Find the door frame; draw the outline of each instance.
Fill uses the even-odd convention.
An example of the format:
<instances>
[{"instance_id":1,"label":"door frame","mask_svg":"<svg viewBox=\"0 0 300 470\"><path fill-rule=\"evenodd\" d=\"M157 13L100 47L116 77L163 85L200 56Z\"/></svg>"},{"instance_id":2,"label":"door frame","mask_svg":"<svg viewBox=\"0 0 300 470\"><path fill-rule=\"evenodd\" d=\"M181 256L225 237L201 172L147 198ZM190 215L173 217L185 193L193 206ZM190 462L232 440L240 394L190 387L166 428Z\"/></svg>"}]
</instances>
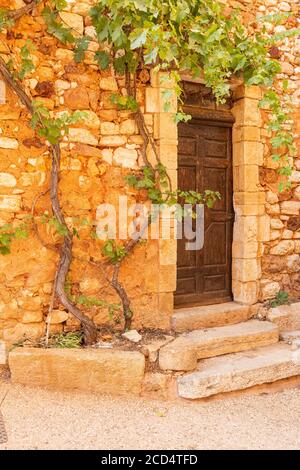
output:
<instances>
[{"instance_id":1,"label":"door frame","mask_svg":"<svg viewBox=\"0 0 300 470\"><path fill-rule=\"evenodd\" d=\"M258 104L262 96L262 90L256 86L244 86L241 80L232 78L230 85L232 93L232 103L231 112L235 119L232 135L233 187L233 200L235 216L233 232L232 259L232 284L233 300L245 304L251 305L257 302L260 296L261 282L261 260L264 242L270 241L270 218L265 209L265 192L259 181L259 168L263 166L264 160L264 125ZM174 120L174 114L177 110L177 98L173 89L174 85L167 71L154 71L150 72L150 85L146 87L145 98L145 112L153 115L153 137L156 141L161 162L166 168L174 189L177 187L177 170L178 162L177 151L178 139L177 126ZM157 277L154 288L152 278L145 283L149 291L158 293L158 311L166 323L173 311L174 295L176 288L176 255L177 251L176 240L159 240L158 247ZM164 94L167 89L172 92L171 106L167 111L163 105L164 101ZM194 83L202 83L201 78L195 79L189 76L182 76L183 80ZM170 214L161 214L161 220L170 218ZM175 228L176 220L171 222ZM213 112L205 109L206 114Z\"/></svg>"},{"instance_id":2,"label":"door frame","mask_svg":"<svg viewBox=\"0 0 300 470\"><path fill-rule=\"evenodd\" d=\"M194 106L184 105L183 110L185 114L189 114L192 118L189 123L197 125L203 125L229 128L232 130L235 119L231 111L216 110ZM203 300L203 302L199 301L183 303L175 303L176 290L174 293L174 308L178 309L187 307L209 305L216 303L220 303L233 300L232 283L232 250L231 248L230 263L230 267L231 271L230 276L230 287L231 295L219 302L207 301ZM231 155L231 169L232 175L230 179L232 186L232 204L233 202L233 161L232 134L231 136L231 147L230 151ZM233 238L233 226L232 228L232 240Z\"/></svg>"}]
</instances>

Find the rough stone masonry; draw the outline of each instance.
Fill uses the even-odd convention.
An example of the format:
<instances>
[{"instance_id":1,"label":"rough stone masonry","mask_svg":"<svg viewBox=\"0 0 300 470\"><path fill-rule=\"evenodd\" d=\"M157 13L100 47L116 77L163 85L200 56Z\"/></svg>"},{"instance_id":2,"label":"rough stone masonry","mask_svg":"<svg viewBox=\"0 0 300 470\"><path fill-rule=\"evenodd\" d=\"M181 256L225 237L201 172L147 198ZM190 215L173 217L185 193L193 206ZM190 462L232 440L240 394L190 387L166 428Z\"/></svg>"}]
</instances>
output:
<instances>
[{"instance_id":1,"label":"rough stone masonry","mask_svg":"<svg viewBox=\"0 0 300 470\"><path fill-rule=\"evenodd\" d=\"M124 77L113 75L111 71L100 72L92 59L96 44L92 41L83 64L74 64L72 51L47 34L39 6L31 16L23 17L13 29L14 33L7 40L5 31L1 32L0 52L3 58L7 58L6 40L13 48L21 48L29 38L37 46L32 55L36 69L25 82L27 90L53 112L84 110L87 117L72 126L62 145L61 200L66 216L94 220L97 207L102 202L117 203L119 195L127 195L132 202L137 200L135 192L124 183L125 173L142 165L139 150L143 142L137 131L133 114L127 111L119 111L111 101L111 94L125 87ZM233 140L235 222L233 250L233 291L235 300L251 304L272 298L281 289L287 290L292 298L298 298L300 293L300 156L293 160L292 189L284 193L278 193L277 164L272 161L266 126L268 110L258 111L257 106L261 91L252 86L242 98L239 89L235 91L234 113L236 118ZM28 115L13 93L0 82L0 225L22 221L30 212L34 198L49 187L49 154L47 146L37 139L28 125ZM24 336L40 337L44 332L46 315L50 299L57 258L56 253L41 244L35 235L31 234L29 240L14 240L11 254L0 258L0 338L11 344ZM134 255L129 257L122 268L121 279L126 284L134 312L134 327L168 328L170 316L173 310L173 293L176 288L176 243L172 240L153 240L136 248ZM163 112L159 88L171 86L165 82L162 86L156 76L138 78L138 99L148 127L158 146L161 157L175 186L177 163L177 131L171 112ZM103 277L93 266L83 263L80 259L101 259L101 243L90 239L83 226L79 239L74 238L74 259L69 277L80 294L99 297L115 303L118 299ZM287 79L294 109L295 135L299 145L300 117L299 107L300 63L300 39L296 37L282 40L277 54L282 66L281 77ZM257 13L295 12L286 26L275 26L269 33L275 33L299 25L299 14L297 2L271 0L259 1L245 0L231 3L240 7L246 22ZM94 0L68 1L68 7L61 15L63 21L78 33L96 37L87 14ZM69 331L78 327L77 322L57 306L52 318L51 332ZM108 322L107 309L87 309L97 324ZM38 201L37 214L42 217L45 211L50 211L49 199L46 195ZM57 242L54 232L42 228L44 240L53 245ZM0 0L0 7L11 7L12 1ZM14 5L18 8L25 4L20 0L16 0Z\"/></svg>"}]
</instances>

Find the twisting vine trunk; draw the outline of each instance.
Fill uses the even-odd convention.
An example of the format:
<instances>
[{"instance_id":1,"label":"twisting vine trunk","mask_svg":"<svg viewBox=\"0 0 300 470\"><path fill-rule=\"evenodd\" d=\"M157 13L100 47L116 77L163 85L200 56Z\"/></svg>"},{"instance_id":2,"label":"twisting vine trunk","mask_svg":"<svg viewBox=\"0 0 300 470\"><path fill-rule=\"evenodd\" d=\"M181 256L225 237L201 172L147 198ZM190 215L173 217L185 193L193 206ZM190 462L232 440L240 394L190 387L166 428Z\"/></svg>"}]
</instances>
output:
<instances>
[{"instance_id":1,"label":"twisting vine trunk","mask_svg":"<svg viewBox=\"0 0 300 470\"><path fill-rule=\"evenodd\" d=\"M131 303L128 295L125 288L119 280L119 275L121 266L121 262L120 262L115 265L111 282L111 285L119 296L121 300L122 304L124 320L124 328L125 330L129 330L131 328L132 320L133 313L130 307Z\"/></svg>"},{"instance_id":2,"label":"twisting vine trunk","mask_svg":"<svg viewBox=\"0 0 300 470\"><path fill-rule=\"evenodd\" d=\"M81 322L84 334L84 338L85 344L91 344L97 341L97 328L91 319L81 312L81 311L74 303L70 301L65 291L65 285L70 266L72 259L72 252L73 238L68 228L68 233L64 236L64 240L60 250L60 258L57 270L54 287L59 300L68 311ZM50 196L53 213L61 225L67 227L60 205L58 193L59 173L61 154L59 143L52 146L52 158L50 192Z\"/></svg>"},{"instance_id":3,"label":"twisting vine trunk","mask_svg":"<svg viewBox=\"0 0 300 470\"><path fill-rule=\"evenodd\" d=\"M84 340L85 344L93 344L97 339L97 330L96 326L91 319L81 312L77 306L69 300L65 292L65 284L72 259L72 252L73 238L69 229L67 234L60 249L59 255L60 257L55 277L55 281L53 289L54 294L68 311L81 322L84 335ZM61 155L60 146L57 144L51 146L52 154L51 177L50 196L52 208L54 215L60 224L67 227L62 211L59 200L58 192L59 174ZM21 101L26 107L31 116L34 112L31 100L23 89L21 85L18 81L14 80L3 59L0 57L0 73L6 83L17 95Z\"/></svg>"},{"instance_id":4,"label":"twisting vine trunk","mask_svg":"<svg viewBox=\"0 0 300 470\"><path fill-rule=\"evenodd\" d=\"M32 11L37 4L38 2L38 0L32 0L30 3L23 7L13 11L8 12L7 16L11 19L15 21L22 17L23 16L32 12Z\"/></svg>"}]
</instances>

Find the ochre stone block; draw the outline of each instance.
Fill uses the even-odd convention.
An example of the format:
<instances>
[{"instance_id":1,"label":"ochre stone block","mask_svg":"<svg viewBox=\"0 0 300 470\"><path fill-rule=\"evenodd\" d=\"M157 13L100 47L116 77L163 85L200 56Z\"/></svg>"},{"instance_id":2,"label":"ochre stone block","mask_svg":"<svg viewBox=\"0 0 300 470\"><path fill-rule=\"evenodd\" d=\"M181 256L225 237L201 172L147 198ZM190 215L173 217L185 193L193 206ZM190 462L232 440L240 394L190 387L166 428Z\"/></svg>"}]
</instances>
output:
<instances>
[{"instance_id":1,"label":"ochre stone block","mask_svg":"<svg viewBox=\"0 0 300 470\"><path fill-rule=\"evenodd\" d=\"M234 168L234 191L242 192L240 191L258 192L259 188L259 169L258 165L252 165L241 165Z\"/></svg>"},{"instance_id":2,"label":"ochre stone block","mask_svg":"<svg viewBox=\"0 0 300 470\"><path fill-rule=\"evenodd\" d=\"M232 262L232 279L235 280L244 282L253 281L257 281L261 276L261 272L260 259L243 259L234 258Z\"/></svg>"},{"instance_id":3,"label":"ochre stone block","mask_svg":"<svg viewBox=\"0 0 300 470\"><path fill-rule=\"evenodd\" d=\"M258 107L258 100L247 98L241 99L236 102L232 108L232 112L235 117L235 124L238 126L255 126L260 127L262 123L261 113Z\"/></svg>"},{"instance_id":4,"label":"ochre stone block","mask_svg":"<svg viewBox=\"0 0 300 470\"><path fill-rule=\"evenodd\" d=\"M258 298L258 283L254 281L244 282L237 281L233 281L232 284L232 289L235 302L239 302L247 304L254 304L257 302Z\"/></svg>"},{"instance_id":5,"label":"ochre stone block","mask_svg":"<svg viewBox=\"0 0 300 470\"><path fill-rule=\"evenodd\" d=\"M12 376L12 383L66 390L78 390L82 391L117 395L128 394L139 395L144 374L145 359L143 354L133 351L121 351L77 349L47 349L19 348L11 352L9 356L9 365Z\"/></svg>"},{"instance_id":6,"label":"ochre stone block","mask_svg":"<svg viewBox=\"0 0 300 470\"><path fill-rule=\"evenodd\" d=\"M246 244L250 242L256 242L258 234L258 217L254 216L247 217L237 217L234 225L233 240L236 242L243 242Z\"/></svg>"},{"instance_id":7,"label":"ochre stone block","mask_svg":"<svg viewBox=\"0 0 300 470\"><path fill-rule=\"evenodd\" d=\"M259 256L259 243L256 241L252 242L244 243L240 241L238 242L234 241L232 245L232 254L233 258L255 258Z\"/></svg>"},{"instance_id":8,"label":"ochre stone block","mask_svg":"<svg viewBox=\"0 0 300 470\"><path fill-rule=\"evenodd\" d=\"M261 133L261 129L259 127L251 126L235 126L234 124L233 129L233 140L234 144L238 142L244 141L255 142L260 142Z\"/></svg>"},{"instance_id":9,"label":"ochre stone block","mask_svg":"<svg viewBox=\"0 0 300 470\"><path fill-rule=\"evenodd\" d=\"M242 141L244 142L239 142L233 145L233 165L263 165L263 144L259 142Z\"/></svg>"},{"instance_id":10,"label":"ochre stone block","mask_svg":"<svg viewBox=\"0 0 300 470\"><path fill-rule=\"evenodd\" d=\"M159 113L154 115L154 138L161 139L165 139L169 140L172 139L177 140L177 126L174 120L174 113Z\"/></svg>"},{"instance_id":11,"label":"ochre stone block","mask_svg":"<svg viewBox=\"0 0 300 470\"><path fill-rule=\"evenodd\" d=\"M177 253L177 240L173 239L169 239L171 240L159 240L159 259L160 265L176 265Z\"/></svg>"},{"instance_id":12,"label":"ochre stone block","mask_svg":"<svg viewBox=\"0 0 300 470\"><path fill-rule=\"evenodd\" d=\"M254 99L259 100L262 98L262 91L260 87L252 85L250 86L241 85L234 90L234 99L237 100L243 98L250 98Z\"/></svg>"}]
</instances>

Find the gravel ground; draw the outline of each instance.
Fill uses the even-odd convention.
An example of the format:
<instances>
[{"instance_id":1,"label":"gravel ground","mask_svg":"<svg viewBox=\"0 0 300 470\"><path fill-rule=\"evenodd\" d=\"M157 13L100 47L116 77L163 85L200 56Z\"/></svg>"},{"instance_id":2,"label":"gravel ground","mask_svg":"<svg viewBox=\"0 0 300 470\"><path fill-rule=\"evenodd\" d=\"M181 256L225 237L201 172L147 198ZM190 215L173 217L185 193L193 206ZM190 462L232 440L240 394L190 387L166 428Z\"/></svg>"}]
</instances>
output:
<instances>
[{"instance_id":1,"label":"gravel ground","mask_svg":"<svg viewBox=\"0 0 300 470\"><path fill-rule=\"evenodd\" d=\"M292 389L279 393L237 397L208 403L187 403L155 401L143 398L113 398L80 393L55 392L23 387L0 382L0 404L5 396L1 407L9 438L8 444L0 445L0 449L96 449L101 450L168 449L300 449L300 389Z\"/></svg>"}]
</instances>

